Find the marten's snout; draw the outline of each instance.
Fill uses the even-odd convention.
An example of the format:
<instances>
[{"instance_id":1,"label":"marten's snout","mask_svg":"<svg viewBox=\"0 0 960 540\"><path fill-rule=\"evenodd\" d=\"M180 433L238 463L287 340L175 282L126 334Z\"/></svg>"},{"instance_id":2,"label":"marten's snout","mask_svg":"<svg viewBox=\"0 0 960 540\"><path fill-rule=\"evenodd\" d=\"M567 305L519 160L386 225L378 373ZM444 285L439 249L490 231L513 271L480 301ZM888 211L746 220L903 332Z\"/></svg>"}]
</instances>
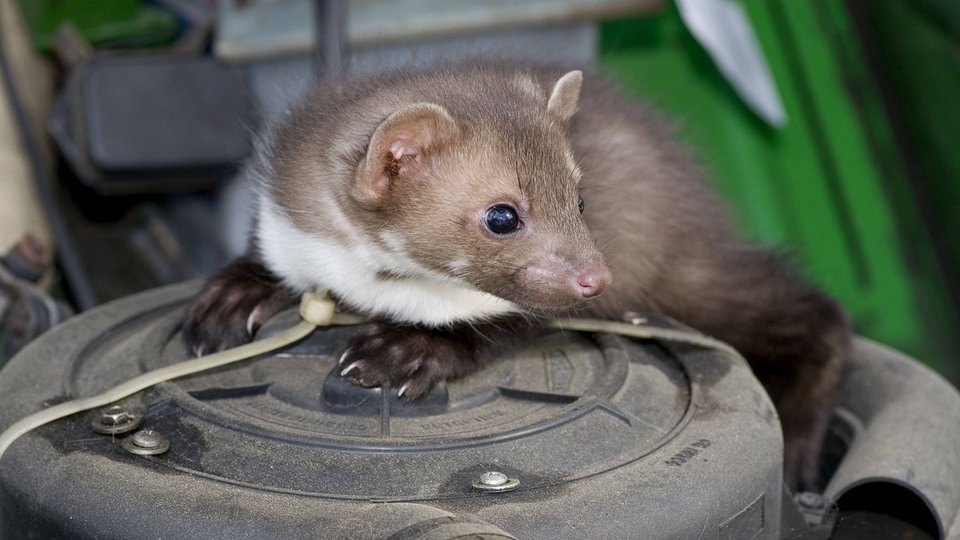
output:
<instances>
[{"instance_id":1,"label":"marten's snout","mask_svg":"<svg viewBox=\"0 0 960 540\"><path fill-rule=\"evenodd\" d=\"M612 281L612 275L606 264L600 263L590 263L578 269L574 282L576 287L583 298L591 298L600 295Z\"/></svg>"},{"instance_id":2,"label":"marten's snout","mask_svg":"<svg viewBox=\"0 0 960 540\"><path fill-rule=\"evenodd\" d=\"M613 279L610 269L602 259L584 260L578 256L575 260L555 252L537 257L533 256L529 262L521 267L516 275L515 288L509 299L531 309L551 311L566 310L574 307L585 300L596 297L611 285Z\"/></svg>"}]
</instances>

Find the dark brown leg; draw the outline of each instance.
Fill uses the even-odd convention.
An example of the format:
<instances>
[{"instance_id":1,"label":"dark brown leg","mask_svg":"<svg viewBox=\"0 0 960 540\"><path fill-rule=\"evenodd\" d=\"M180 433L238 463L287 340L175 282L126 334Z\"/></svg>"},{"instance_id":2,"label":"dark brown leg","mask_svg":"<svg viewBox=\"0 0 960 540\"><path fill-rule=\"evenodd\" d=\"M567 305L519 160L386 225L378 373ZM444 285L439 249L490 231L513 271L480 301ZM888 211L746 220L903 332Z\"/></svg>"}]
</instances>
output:
<instances>
[{"instance_id":1,"label":"dark brown leg","mask_svg":"<svg viewBox=\"0 0 960 540\"><path fill-rule=\"evenodd\" d=\"M387 381L399 389L403 397L414 399L427 394L437 382L466 375L479 369L494 359L498 353L522 341L540 327L537 323L517 317L510 317L499 320L475 325L457 325L448 329L434 329L394 324L380 321L366 322L352 339L340 362L342 374L356 384L369 387L379 385Z\"/></svg>"},{"instance_id":2,"label":"dark brown leg","mask_svg":"<svg viewBox=\"0 0 960 540\"><path fill-rule=\"evenodd\" d=\"M183 333L188 349L198 356L236 346L250 341L256 329L273 315L290 306L294 299L293 295L279 284L279 280L252 256L247 255L239 258L213 275L206 283L201 291L188 307L183 328Z\"/></svg>"},{"instance_id":3,"label":"dark brown leg","mask_svg":"<svg viewBox=\"0 0 960 540\"><path fill-rule=\"evenodd\" d=\"M771 396L780 417L784 435L784 480L791 489L816 490L820 451L831 413L836 402L850 345L851 331L846 313L836 302L802 281L778 255L751 248L742 248L727 254L724 264L726 270L710 284L699 284L701 303L690 307L688 316L678 318L733 345L747 359L756 375Z\"/></svg>"}]
</instances>

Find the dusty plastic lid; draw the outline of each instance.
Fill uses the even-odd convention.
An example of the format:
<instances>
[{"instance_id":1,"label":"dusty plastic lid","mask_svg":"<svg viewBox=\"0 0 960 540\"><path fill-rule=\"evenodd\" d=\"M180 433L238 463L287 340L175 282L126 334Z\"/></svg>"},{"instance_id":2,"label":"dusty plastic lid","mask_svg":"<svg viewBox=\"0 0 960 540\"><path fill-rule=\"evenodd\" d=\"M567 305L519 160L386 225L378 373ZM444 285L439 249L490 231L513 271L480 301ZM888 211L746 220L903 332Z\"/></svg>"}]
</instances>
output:
<instances>
[{"instance_id":1,"label":"dusty plastic lid","mask_svg":"<svg viewBox=\"0 0 960 540\"><path fill-rule=\"evenodd\" d=\"M478 519L518 538L561 538L577 530L589 537L695 537L705 526L730 538L775 538L779 529L781 442L777 418L767 397L742 360L691 347L632 341L616 337L550 333L473 377L441 387L425 399L411 404L397 399L392 391L358 389L336 376L336 359L352 329L320 330L306 340L279 353L161 385L121 403L144 412L142 426L163 444L164 452L142 457L124 450L125 435L98 435L90 427L98 412L75 416L22 436L0 461L0 503L7 535L38 529L75 536L151 534L220 538L313 536L352 527L361 514L373 538L387 537L403 527L421 526L440 510ZM178 332L184 303L197 287L189 284L135 296L78 316L22 352L0 375L0 428L47 403L97 391L146 370L184 359L186 352ZM398 524L377 521L370 504L416 503ZM510 490L476 489L495 472L501 473ZM293 310L274 320L272 327L286 327L295 317Z\"/></svg>"}]
</instances>

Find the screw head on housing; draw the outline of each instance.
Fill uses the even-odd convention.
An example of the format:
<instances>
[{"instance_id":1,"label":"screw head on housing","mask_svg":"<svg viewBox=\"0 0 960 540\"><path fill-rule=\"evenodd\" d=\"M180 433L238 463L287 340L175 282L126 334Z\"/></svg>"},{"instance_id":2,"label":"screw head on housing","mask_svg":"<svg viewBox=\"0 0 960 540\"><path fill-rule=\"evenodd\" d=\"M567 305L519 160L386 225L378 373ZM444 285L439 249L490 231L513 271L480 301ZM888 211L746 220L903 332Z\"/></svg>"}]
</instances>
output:
<instances>
[{"instance_id":1,"label":"screw head on housing","mask_svg":"<svg viewBox=\"0 0 960 540\"><path fill-rule=\"evenodd\" d=\"M170 443L165 437L155 430L150 429L146 429L137 432L125 439L122 443L123 448L127 451L135 455L148 456L163 454L170 449Z\"/></svg>"},{"instance_id":2,"label":"screw head on housing","mask_svg":"<svg viewBox=\"0 0 960 540\"><path fill-rule=\"evenodd\" d=\"M504 473L497 471L487 471L479 475L472 483L472 488L489 493L499 493L512 491L520 487L520 481L516 478L510 478Z\"/></svg>"},{"instance_id":3,"label":"screw head on housing","mask_svg":"<svg viewBox=\"0 0 960 540\"><path fill-rule=\"evenodd\" d=\"M118 405L113 405L101 410L100 415L92 421L91 426L94 431L99 434L110 435L116 435L130 432L138 428L142 423L143 418L141 414Z\"/></svg>"}]
</instances>

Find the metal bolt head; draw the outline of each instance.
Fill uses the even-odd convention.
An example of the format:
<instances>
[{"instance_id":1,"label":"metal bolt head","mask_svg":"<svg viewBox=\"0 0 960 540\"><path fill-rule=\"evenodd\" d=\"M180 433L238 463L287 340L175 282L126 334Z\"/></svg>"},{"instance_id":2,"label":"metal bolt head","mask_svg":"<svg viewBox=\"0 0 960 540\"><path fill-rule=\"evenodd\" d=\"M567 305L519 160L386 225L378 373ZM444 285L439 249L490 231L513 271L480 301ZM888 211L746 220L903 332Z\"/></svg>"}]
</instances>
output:
<instances>
[{"instance_id":1,"label":"metal bolt head","mask_svg":"<svg viewBox=\"0 0 960 540\"><path fill-rule=\"evenodd\" d=\"M520 487L520 480L515 478L510 478L505 474L498 471L487 471L479 475L472 483L472 488L489 493L499 493L512 491Z\"/></svg>"},{"instance_id":2,"label":"metal bolt head","mask_svg":"<svg viewBox=\"0 0 960 540\"><path fill-rule=\"evenodd\" d=\"M92 421L91 426L96 433L110 435L115 435L129 432L135 430L142 422L142 415L118 405L112 405L102 410L97 418Z\"/></svg>"},{"instance_id":3,"label":"metal bolt head","mask_svg":"<svg viewBox=\"0 0 960 540\"><path fill-rule=\"evenodd\" d=\"M479 477L479 481L483 486L492 487L496 487L505 484L508 480L507 476L501 472L493 471L482 473Z\"/></svg>"},{"instance_id":4,"label":"metal bolt head","mask_svg":"<svg viewBox=\"0 0 960 540\"><path fill-rule=\"evenodd\" d=\"M136 455L149 456L162 454L168 451L170 447L170 443L164 436L152 429L146 429L137 432L125 439L122 444L123 448L127 451Z\"/></svg>"},{"instance_id":5,"label":"metal bolt head","mask_svg":"<svg viewBox=\"0 0 960 540\"><path fill-rule=\"evenodd\" d=\"M101 421L104 425L117 425L130 422L131 416L129 412L118 405L115 405L102 410Z\"/></svg>"}]
</instances>

